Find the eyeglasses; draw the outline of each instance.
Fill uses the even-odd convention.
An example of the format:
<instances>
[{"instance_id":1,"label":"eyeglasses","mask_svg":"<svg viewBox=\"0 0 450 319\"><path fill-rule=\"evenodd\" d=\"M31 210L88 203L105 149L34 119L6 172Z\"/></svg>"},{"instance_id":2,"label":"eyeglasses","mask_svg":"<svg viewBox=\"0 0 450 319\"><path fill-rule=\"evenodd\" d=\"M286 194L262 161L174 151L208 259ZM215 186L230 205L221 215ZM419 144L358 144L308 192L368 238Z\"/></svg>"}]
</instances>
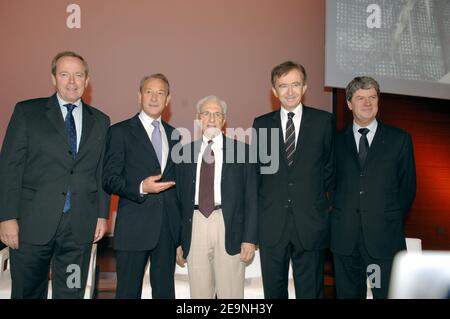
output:
<instances>
[{"instance_id":1,"label":"eyeglasses","mask_svg":"<svg viewBox=\"0 0 450 319\"><path fill-rule=\"evenodd\" d=\"M225 114L224 113L216 112L212 113L208 111L205 111L200 113L199 112L200 116L207 118L206 117L212 116L211 115L216 119L221 119L219 120L223 119Z\"/></svg>"}]
</instances>

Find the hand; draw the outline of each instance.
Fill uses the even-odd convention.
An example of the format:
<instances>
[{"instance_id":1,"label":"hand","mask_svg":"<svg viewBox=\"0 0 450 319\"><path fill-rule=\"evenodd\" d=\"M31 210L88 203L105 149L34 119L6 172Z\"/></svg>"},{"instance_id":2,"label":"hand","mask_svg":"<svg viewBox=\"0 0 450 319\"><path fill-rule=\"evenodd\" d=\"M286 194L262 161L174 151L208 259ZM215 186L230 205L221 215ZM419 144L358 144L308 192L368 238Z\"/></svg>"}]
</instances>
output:
<instances>
[{"instance_id":1,"label":"hand","mask_svg":"<svg viewBox=\"0 0 450 319\"><path fill-rule=\"evenodd\" d=\"M161 182L156 182L161 179L161 175L156 175L158 176L150 176L143 180L142 185L142 191L145 193L159 193L166 190L171 187L175 185L175 181Z\"/></svg>"},{"instance_id":2,"label":"hand","mask_svg":"<svg viewBox=\"0 0 450 319\"><path fill-rule=\"evenodd\" d=\"M104 218L98 218L97 222L96 231L95 229L94 243L98 242L104 235L106 233L107 229L107 220Z\"/></svg>"},{"instance_id":3,"label":"hand","mask_svg":"<svg viewBox=\"0 0 450 319\"><path fill-rule=\"evenodd\" d=\"M181 246L178 246L176 252L176 261L179 266L183 268L184 268L186 263L186 259L184 258L183 257L183 251Z\"/></svg>"},{"instance_id":4,"label":"hand","mask_svg":"<svg viewBox=\"0 0 450 319\"><path fill-rule=\"evenodd\" d=\"M240 259L241 261L246 263L251 262L254 256L256 248L256 245L251 243L245 243L245 242L241 244L241 248Z\"/></svg>"},{"instance_id":5,"label":"hand","mask_svg":"<svg viewBox=\"0 0 450 319\"><path fill-rule=\"evenodd\" d=\"M4 221L0 222L0 239L4 244L12 249L18 249L19 247L19 227L16 219L11 219Z\"/></svg>"}]
</instances>

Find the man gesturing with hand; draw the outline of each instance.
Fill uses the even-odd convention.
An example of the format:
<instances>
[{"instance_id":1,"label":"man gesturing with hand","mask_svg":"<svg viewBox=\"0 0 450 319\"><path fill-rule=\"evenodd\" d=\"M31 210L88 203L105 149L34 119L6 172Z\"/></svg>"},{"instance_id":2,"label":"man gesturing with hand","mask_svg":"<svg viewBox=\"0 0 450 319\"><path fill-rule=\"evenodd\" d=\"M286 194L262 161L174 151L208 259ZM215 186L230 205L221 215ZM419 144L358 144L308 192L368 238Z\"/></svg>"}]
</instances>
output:
<instances>
[{"instance_id":1,"label":"man gesturing with hand","mask_svg":"<svg viewBox=\"0 0 450 319\"><path fill-rule=\"evenodd\" d=\"M178 242L180 223L180 217L175 190L175 167L169 154L177 141L171 139L175 129L161 119L161 114L170 101L169 82L163 74L154 74L141 79L138 99L141 109L140 113L129 119L112 126L108 132L104 164L103 185L106 191L120 196L114 235L114 248L116 252L117 272L117 283L116 298L124 299L137 299L141 297L143 276L148 259L150 259L150 276L153 298L174 298L174 278L176 246Z\"/></svg>"}]
</instances>

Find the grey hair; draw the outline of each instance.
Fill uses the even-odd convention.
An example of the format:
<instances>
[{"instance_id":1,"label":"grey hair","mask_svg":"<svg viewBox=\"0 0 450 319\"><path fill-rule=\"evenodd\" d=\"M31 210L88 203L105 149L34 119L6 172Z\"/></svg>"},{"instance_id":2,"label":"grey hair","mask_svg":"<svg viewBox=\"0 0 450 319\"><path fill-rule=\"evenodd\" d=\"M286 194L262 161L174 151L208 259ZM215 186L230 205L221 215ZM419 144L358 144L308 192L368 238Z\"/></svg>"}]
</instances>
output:
<instances>
[{"instance_id":1,"label":"grey hair","mask_svg":"<svg viewBox=\"0 0 450 319\"><path fill-rule=\"evenodd\" d=\"M158 79L164 82L167 88L167 95L170 95L170 87L169 82L167 78L164 74L160 73L154 73L156 74L148 75L143 77L140 82L139 90L142 94L142 90L146 81L150 79Z\"/></svg>"},{"instance_id":2,"label":"grey hair","mask_svg":"<svg viewBox=\"0 0 450 319\"><path fill-rule=\"evenodd\" d=\"M222 100L218 97L214 95L209 95L199 100L196 107L197 111L197 114L199 114L202 106L208 102L215 102L221 107L224 114L226 114L227 110L227 106L226 102Z\"/></svg>"},{"instance_id":3,"label":"grey hair","mask_svg":"<svg viewBox=\"0 0 450 319\"><path fill-rule=\"evenodd\" d=\"M347 85L346 90L346 100L350 102L353 96L353 95L357 90L362 89L369 89L374 88L376 91L379 98L380 94L380 90L379 85L377 81L371 77L367 76L363 76L359 77L356 77Z\"/></svg>"}]
</instances>

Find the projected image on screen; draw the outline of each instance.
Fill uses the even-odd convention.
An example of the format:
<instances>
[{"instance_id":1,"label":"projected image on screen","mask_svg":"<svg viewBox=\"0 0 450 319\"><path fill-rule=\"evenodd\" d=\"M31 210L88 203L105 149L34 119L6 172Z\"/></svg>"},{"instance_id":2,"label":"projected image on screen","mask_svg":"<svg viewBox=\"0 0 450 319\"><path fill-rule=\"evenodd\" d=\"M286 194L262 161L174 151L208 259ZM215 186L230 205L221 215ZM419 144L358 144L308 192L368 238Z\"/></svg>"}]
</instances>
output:
<instances>
[{"instance_id":1,"label":"projected image on screen","mask_svg":"<svg viewBox=\"0 0 450 319\"><path fill-rule=\"evenodd\" d=\"M448 99L450 98L450 0L402 0L398 1L350 0L331 0L327 2L326 67L326 85L333 87L344 87L353 76L365 74L378 78L385 92L413 95L418 95Z\"/></svg>"}]
</instances>

